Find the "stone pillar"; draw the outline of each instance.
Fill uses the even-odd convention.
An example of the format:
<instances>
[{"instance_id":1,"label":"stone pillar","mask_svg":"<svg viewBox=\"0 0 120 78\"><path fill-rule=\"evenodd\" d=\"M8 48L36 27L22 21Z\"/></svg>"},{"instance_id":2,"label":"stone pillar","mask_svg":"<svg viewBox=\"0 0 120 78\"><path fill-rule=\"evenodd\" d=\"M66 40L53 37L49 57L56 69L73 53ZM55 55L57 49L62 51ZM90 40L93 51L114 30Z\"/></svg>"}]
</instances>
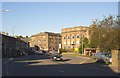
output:
<instances>
[{"instance_id":1,"label":"stone pillar","mask_svg":"<svg viewBox=\"0 0 120 78\"><path fill-rule=\"evenodd\" d=\"M117 67L118 71L120 70L120 66L119 68L120 62L120 50L112 50L112 66L113 66Z\"/></svg>"},{"instance_id":2,"label":"stone pillar","mask_svg":"<svg viewBox=\"0 0 120 78\"><path fill-rule=\"evenodd\" d=\"M112 50L112 66L118 66L118 50Z\"/></svg>"}]
</instances>

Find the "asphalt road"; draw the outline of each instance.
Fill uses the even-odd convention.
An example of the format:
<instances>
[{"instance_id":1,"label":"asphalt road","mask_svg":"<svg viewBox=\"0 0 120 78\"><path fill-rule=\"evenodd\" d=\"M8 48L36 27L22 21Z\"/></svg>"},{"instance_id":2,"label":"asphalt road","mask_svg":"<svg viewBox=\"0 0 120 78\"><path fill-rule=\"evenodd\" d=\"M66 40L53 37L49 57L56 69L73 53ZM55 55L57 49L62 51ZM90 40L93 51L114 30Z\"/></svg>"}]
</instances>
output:
<instances>
[{"instance_id":1,"label":"asphalt road","mask_svg":"<svg viewBox=\"0 0 120 78\"><path fill-rule=\"evenodd\" d=\"M63 55L64 60L62 61L53 61L51 60L49 55L34 55L24 56L12 59L14 60L12 61L7 64L3 64L2 67L3 68L2 71L2 75L5 76L118 76L118 74L112 71L108 66L104 64L100 64L92 62L92 59L87 57L77 56L69 54L64 54L66 55Z\"/></svg>"}]
</instances>

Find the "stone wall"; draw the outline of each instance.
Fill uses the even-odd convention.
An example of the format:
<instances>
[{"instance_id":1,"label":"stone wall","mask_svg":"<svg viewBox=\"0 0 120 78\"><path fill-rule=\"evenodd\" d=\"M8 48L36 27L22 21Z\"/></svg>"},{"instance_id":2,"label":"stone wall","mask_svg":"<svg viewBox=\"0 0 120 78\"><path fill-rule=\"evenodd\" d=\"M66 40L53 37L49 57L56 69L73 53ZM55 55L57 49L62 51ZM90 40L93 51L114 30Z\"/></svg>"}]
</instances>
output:
<instances>
[{"instance_id":1,"label":"stone wall","mask_svg":"<svg viewBox=\"0 0 120 78\"><path fill-rule=\"evenodd\" d=\"M120 65L119 67L120 63L120 50L112 50L112 66L116 66L120 71Z\"/></svg>"}]
</instances>

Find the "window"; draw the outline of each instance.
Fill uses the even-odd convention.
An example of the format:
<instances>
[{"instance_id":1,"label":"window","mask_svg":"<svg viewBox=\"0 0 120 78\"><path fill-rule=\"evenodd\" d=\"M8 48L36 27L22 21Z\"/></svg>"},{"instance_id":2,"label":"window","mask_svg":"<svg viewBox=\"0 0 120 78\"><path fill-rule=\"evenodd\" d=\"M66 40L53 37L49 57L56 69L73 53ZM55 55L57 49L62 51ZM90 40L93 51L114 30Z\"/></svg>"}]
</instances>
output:
<instances>
[{"instance_id":1,"label":"window","mask_svg":"<svg viewBox=\"0 0 120 78\"><path fill-rule=\"evenodd\" d=\"M45 38L45 36L42 37Z\"/></svg>"},{"instance_id":2,"label":"window","mask_svg":"<svg viewBox=\"0 0 120 78\"><path fill-rule=\"evenodd\" d=\"M76 44L79 44L81 42L77 41Z\"/></svg>"},{"instance_id":3,"label":"window","mask_svg":"<svg viewBox=\"0 0 120 78\"><path fill-rule=\"evenodd\" d=\"M80 38L80 36L78 35L75 37Z\"/></svg>"},{"instance_id":4,"label":"window","mask_svg":"<svg viewBox=\"0 0 120 78\"><path fill-rule=\"evenodd\" d=\"M64 36L64 39L66 39L66 36Z\"/></svg>"},{"instance_id":5,"label":"window","mask_svg":"<svg viewBox=\"0 0 120 78\"><path fill-rule=\"evenodd\" d=\"M74 38L74 36L71 37Z\"/></svg>"},{"instance_id":6,"label":"window","mask_svg":"<svg viewBox=\"0 0 120 78\"><path fill-rule=\"evenodd\" d=\"M66 42L63 43L66 44Z\"/></svg>"},{"instance_id":7,"label":"window","mask_svg":"<svg viewBox=\"0 0 120 78\"><path fill-rule=\"evenodd\" d=\"M71 44L75 44L74 40L73 42L72 40Z\"/></svg>"},{"instance_id":8,"label":"window","mask_svg":"<svg viewBox=\"0 0 120 78\"><path fill-rule=\"evenodd\" d=\"M68 39L70 39L70 36L68 36Z\"/></svg>"},{"instance_id":9,"label":"window","mask_svg":"<svg viewBox=\"0 0 120 78\"><path fill-rule=\"evenodd\" d=\"M73 40L73 45L75 43Z\"/></svg>"},{"instance_id":10,"label":"window","mask_svg":"<svg viewBox=\"0 0 120 78\"><path fill-rule=\"evenodd\" d=\"M70 42L67 43L70 44Z\"/></svg>"}]
</instances>

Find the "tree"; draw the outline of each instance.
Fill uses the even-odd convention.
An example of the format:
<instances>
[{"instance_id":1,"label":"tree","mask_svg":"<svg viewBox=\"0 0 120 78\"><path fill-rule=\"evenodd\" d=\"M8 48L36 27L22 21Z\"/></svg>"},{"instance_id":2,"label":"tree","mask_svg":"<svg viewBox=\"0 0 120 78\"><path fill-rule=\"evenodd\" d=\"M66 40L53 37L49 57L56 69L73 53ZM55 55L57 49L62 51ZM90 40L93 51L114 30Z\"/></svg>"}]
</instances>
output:
<instances>
[{"instance_id":1,"label":"tree","mask_svg":"<svg viewBox=\"0 0 120 78\"><path fill-rule=\"evenodd\" d=\"M26 38L28 38L28 35L26 35Z\"/></svg>"},{"instance_id":2,"label":"tree","mask_svg":"<svg viewBox=\"0 0 120 78\"><path fill-rule=\"evenodd\" d=\"M90 47L93 48L97 48L99 44L99 31L96 24L95 23L91 25L90 28Z\"/></svg>"},{"instance_id":3,"label":"tree","mask_svg":"<svg viewBox=\"0 0 120 78\"><path fill-rule=\"evenodd\" d=\"M110 16L106 18L106 17L101 21L96 21L96 23L92 24L90 30L91 30L90 35L90 43L91 47L93 47L98 48L96 47L100 48L101 51L111 51L113 49L119 49L120 47L120 42L119 44L120 36L120 35L117 34L120 34L120 25L119 27L120 23L120 19L118 17L114 17L110 15Z\"/></svg>"},{"instance_id":4,"label":"tree","mask_svg":"<svg viewBox=\"0 0 120 78\"><path fill-rule=\"evenodd\" d=\"M89 47L89 41L86 37L85 39L84 37L83 42L85 48Z\"/></svg>"},{"instance_id":5,"label":"tree","mask_svg":"<svg viewBox=\"0 0 120 78\"><path fill-rule=\"evenodd\" d=\"M83 50L85 48L89 48L90 47L89 40L85 37L83 40ZM81 53L82 55L82 50L83 52L82 47L82 43L79 48L80 55Z\"/></svg>"},{"instance_id":6,"label":"tree","mask_svg":"<svg viewBox=\"0 0 120 78\"><path fill-rule=\"evenodd\" d=\"M24 37L20 35L21 36L16 36L18 39L22 39Z\"/></svg>"}]
</instances>

